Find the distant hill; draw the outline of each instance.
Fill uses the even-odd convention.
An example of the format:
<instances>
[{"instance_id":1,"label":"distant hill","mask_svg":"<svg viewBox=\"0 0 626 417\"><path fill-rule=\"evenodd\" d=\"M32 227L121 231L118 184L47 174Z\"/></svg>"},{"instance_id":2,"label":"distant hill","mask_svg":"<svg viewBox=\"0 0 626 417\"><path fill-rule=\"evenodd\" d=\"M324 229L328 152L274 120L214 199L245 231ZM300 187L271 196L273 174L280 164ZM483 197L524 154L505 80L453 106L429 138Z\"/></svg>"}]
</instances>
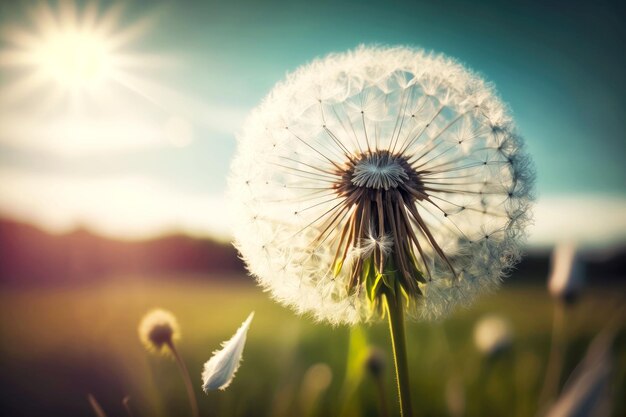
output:
<instances>
[{"instance_id":1,"label":"distant hill","mask_svg":"<svg viewBox=\"0 0 626 417\"><path fill-rule=\"evenodd\" d=\"M243 277L244 267L232 245L181 235L173 235L145 241L127 241L105 238L82 229L63 235L53 235L26 224L0 219L0 284L52 284L96 281L115 276L136 274L147 277L172 276L176 274L188 276L202 275L204 279L213 273L216 279L227 274ZM606 282L626 283L626 247L620 246L609 250L582 253L586 265L588 280L595 283ZM545 282L550 269L549 250L530 250L507 281L511 283Z\"/></svg>"},{"instance_id":2,"label":"distant hill","mask_svg":"<svg viewBox=\"0 0 626 417\"><path fill-rule=\"evenodd\" d=\"M0 220L0 283L41 283L86 282L121 274L140 274L144 275L180 273L235 272L244 272L244 267L235 250L231 245L180 235L173 235L151 240L139 241L127 241L105 238L82 229L63 235L53 235L29 225L6 220Z\"/></svg>"},{"instance_id":3,"label":"distant hill","mask_svg":"<svg viewBox=\"0 0 626 417\"><path fill-rule=\"evenodd\" d=\"M579 256L584 265L586 281L589 285L614 283L617 284L626 284L626 245L623 244L608 248L588 249L579 251ZM550 272L550 258L551 252L547 249L528 249L520 263L507 281L512 283L537 282L541 281L545 282Z\"/></svg>"}]
</instances>

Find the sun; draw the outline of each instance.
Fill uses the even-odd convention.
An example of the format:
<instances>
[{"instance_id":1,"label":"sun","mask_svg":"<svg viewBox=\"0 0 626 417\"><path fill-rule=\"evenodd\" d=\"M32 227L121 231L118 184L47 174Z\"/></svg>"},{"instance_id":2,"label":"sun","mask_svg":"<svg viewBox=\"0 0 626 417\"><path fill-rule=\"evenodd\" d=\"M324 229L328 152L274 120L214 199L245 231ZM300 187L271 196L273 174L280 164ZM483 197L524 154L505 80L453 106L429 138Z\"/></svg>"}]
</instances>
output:
<instances>
[{"instance_id":1,"label":"sun","mask_svg":"<svg viewBox=\"0 0 626 417\"><path fill-rule=\"evenodd\" d=\"M192 99L166 84L161 77L181 67L182 62L178 57L165 51L152 49L157 44L150 38L157 24L170 9L167 4L157 4L143 10L127 8L127 3L109 3L106 8L94 2L88 3L69 0L54 2L41 2L30 8L20 8L12 20L0 20L0 142L22 149L43 151L65 155L80 155L165 146L184 147L192 143L193 135L190 119L209 112L201 101Z\"/></svg>"},{"instance_id":2,"label":"sun","mask_svg":"<svg viewBox=\"0 0 626 417\"><path fill-rule=\"evenodd\" d=\"M37 48L33 50L37 64L46 75L68 89L79 88L87 88L96 86L107 80L111 76L114 59L113 53L107 47L107 40L85 31L70 30L50 37Z\"/></svg>"},{"instance_id":3,"label":"sun","mask_svg":"<svg viewBox=\"0 0 626 417\"><path fill-rule=\"evenodd\" d=\"M20 74L10 88L2 92L4 99L19 99L31 96L44 87L70 94L87 92L102 91L108 82L115 81L126 74L129 63L136 68L142 56L132 51L132 43L145 34L155 21L155 15L147 16L128 25L122 25L122 3L115 4L105 10L99 10L96 3L90 3L79 9L72 1L60 1L57 8L52 8L48 3L41 3L29 11L30 24L14 25L3 28L2 37L8 47L0 51L0 67L17 70Z\"/></svg>"}]
</instances>

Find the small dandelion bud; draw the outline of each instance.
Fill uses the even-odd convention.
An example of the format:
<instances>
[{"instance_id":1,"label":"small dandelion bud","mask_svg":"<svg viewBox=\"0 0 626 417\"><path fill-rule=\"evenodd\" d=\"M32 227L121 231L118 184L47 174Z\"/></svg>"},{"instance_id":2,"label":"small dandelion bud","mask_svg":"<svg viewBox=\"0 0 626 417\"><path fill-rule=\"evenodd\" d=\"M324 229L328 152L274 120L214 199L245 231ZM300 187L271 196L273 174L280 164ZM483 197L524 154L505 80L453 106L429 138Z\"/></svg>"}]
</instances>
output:
<instances>
[{"instance_id":1,"label":"small dandelion bud","mask_svg":"<svg viewBox=\"0 0 626 417\"><path fill-rule=\"evenodd\" d=\"M300 401L301 415L315 415L315 410L321 396L330 385L332 381L332 370L326 363L317 363L308 368L303 377L300 393Z\"/></svg>"},{"instance_id":2,"label":"small dandelion bud","mask_svg":"<svg viewBox=\"0 0 626 417\"><path fill-rule=\"evenodd\" d=\"M508 270L517 262L532 198L533 169L507 110L490 85L451 58L405 47L376 48L363 46L346 53L330 55L301 68L277 85L249 117L240 134L237 154L232 165L229 186L233 202L235 242L251 273L277 300L294 308L298 313L312 313L318 320L349 324L382 318L384 299L397 298L412 318L435 318L497 286Z\"/></svg>"},{"instance_id":3,"label":"small dandelion bud","mask_svg":"<svg viewBox=\"0 0 626 417\"><path fill-rule=\"evenodd\" d=\"M180 333L178 324L174 315L168 311L161 309L154 309L147 313L142 319L138 328L140 340L148 351L160 354L169 354L171 350L165 349L175 341L180 338Z\"/></svg>"},{"instance_id":4,"label":"small dandelion bud","mask_svg":"<svg viewBox=\"0 0 626 417\"><path fill-rule=\"evenodd\" d=\"M153 309L143 316L138 329L140 339L149 352L154 352L158 354L171 355L177 363L186 388L193 417L199 417L198 407L190 377L187 367L174 342L180 338L179 326L175 317L171 312L161 309Z\"/></svg>"},{"instance_id":5,"label":"small dandelion bud","mask_svg":"<svg viewBox=\"0 0 626 417\"><path fill-rule=\"evenodd\" d=\"M551 260L551 271L548 284L548 288L551 295L556 299L558 299L568 304L574 303L580 294L584 284L584 266L578 254L575 246L571 244L560 244L554 248Z\"/></svg>"},{"instance_id":6,"label":"small dandelion bud","mask_svg":"<svg viewBox=\"0 0 626 417\"><path fill-rule=\"evenodd\" d=\"M365 360L365 366L369 373L375 378L381 378L384 373L387 363L385 354L383 350L376 347L371 347L369 351Z\"/></svg>"},{"instance_id":7,"label":"small dandelion bud","mask_svg":"<svg viewBox=\"0 0 626 417\"><path fill-rule=\"evenodd\" d=\"M502 352L511 346L513 339L513 334L509 321L499 316L492 315L481 318L476 325L474 329L474 341L477 349L487 357L492 357Z\"/></svg>"},{"instance_id":8,"label":"small dandelion bud","mask_svg":"<svg viewBox=\"0 0 626 417\"><path fill-rule=\"evenodd\" d=\"M389 415L387 407L387 400L384 385L384 374L387 364L385 352L381 349L377 347L371 347L368 352L364 364L366 369L373 379L377 389L380 412L380 416L385 417Z\"/></svg>"},{"instance_id":9,"label":"small dandelion bud","mask_svg":"<svg viewBox=\"0 0 626 417\"><path fill-rule=\"evenodd\" d=\"M326 363L317 363L308 368L303 379L303 386L307 392L321 392L328 388L332 380L332 370Z\"/></svg>"}]
</instances>

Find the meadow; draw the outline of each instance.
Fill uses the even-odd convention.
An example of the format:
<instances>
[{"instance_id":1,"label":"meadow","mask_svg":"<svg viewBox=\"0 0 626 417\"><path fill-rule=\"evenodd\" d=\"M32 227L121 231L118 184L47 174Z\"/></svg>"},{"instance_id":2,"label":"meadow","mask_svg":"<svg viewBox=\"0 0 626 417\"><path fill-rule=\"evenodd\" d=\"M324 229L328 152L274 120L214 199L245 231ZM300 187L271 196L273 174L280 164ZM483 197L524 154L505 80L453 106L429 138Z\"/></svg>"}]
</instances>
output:
<instances>
[{"instance_id":1,"label":"meadow","mask_svg":"<svg viewBox=\"0 0 626 417\"><path fill-rule=\"evenodd\" d=\"M379 416L379 405L375 381L363 368L363 349L355 349L355 344L365 336L368 345L382 347L388 360L384 372L386 397L392 416L398 411L386 325L382 323L362 326L362 332L351 335L350 329L319 324L306 317L299 317L277 304L252 283L237 277L225 276L220 280L143 279L139 277L125 277L104 283L74 287L22 288L3 288L0 293L0 359L2 367L0 398L3 415L93 415L86 396L92 393L110 417L125 415L121 400L127 396L134 416L189 416L185 391L174 361L147 354L137 338L137 323L148 309L160 306L176 314L183 332L178 346L194 379L202 416ZM407 332L415 414L422 416L451 415L445 397L456 398L457 405L463 402L466 416L531 416L537 413L537 398L545 370L552 323L552 302L543 286L505 285L501 291L482 298L470 308L457 311L451 318L435 323L409 323ZM584 292L581 301L567 312L568 347L563 381L581 359L591 339L622 310L624 287L593 287ZM221 342L229 338L252 310L256 313L249 332L242 365L230 388L205 395L199 386L202 365ZM495 312L511 321L515 337L512 349L489 361L478 352L472 340L473 326L480 317ZM623 327L614 344L613 415L625 415L626 341ZM328 386L328 368L332 376Z\"/></svg>"}]
</instances>

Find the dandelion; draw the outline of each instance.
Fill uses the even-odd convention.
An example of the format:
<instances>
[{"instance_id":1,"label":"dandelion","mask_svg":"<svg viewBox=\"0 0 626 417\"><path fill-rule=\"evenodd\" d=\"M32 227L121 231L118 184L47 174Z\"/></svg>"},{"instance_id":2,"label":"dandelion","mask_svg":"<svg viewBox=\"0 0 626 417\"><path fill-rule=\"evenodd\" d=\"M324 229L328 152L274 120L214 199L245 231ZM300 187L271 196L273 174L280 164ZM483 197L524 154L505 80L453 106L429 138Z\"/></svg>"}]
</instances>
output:
<instances>
[{"instance_id":1,"label":"dandelion","mask_svg":"<svg viewBox=\"0 0 626 417\"><path fill-rule=\"evenodd\" d=\"M406 48L360 48L349 53L333 55L301 68L276 87L246 121L233 165L230 186L236 209L235 240L251 272L279 301L333 323L354 323L372 318L372 307L388 287L401 291L409 301L409 314L436 317L485 290L495 287L518 258L520 241L526 222L533 172L505 108L489 85L451 59Z\"/></svg>"},{"instance_id":2,"label":"dandelion","mask_svg":"<svg viewBox=\"0 0 626 417\"><path fill-rule=\"evenodd\" d=\"M229 184L234 203L236 244L253 275L280 302L334 324L352 324L389 316L396 356L403 356L404 337L403 330L404 311L412 318L438 318L457 305L469 302L475 295L494 288L519 257L519 246L528 218L533 173L508 112L489 85L452 59L414 49L361 47L348 53L334 54L302 67L277 86L250 116L242 130Z\"/></svg>"},{"instance_id":3,"label":"dandelion","mask_svg":"<svg viewBox=\"0 0 626 417\"><path fill-rule=\"evenodd\" d=\"M474 329L474 342L479 351L488 357L492 357L505 350L511 346L513 338L513 334L509 321L499 316L491 315L482 318L476 325Z\"/></svg>"},{"instance_id":4,"label":"dandelion","mask_svg":"<svg viewBox=\"0 0 626 417\"><path fill-rule=\"evenodd\" d=\"M150 352L167 355L172 353L167 348L180 338L180 332L178 323L174 315L168 311L160 309L154 309L147 313L142 319L138 329L140 338L145 348Z\"/></svg>"},{"instance_id":5,"label":"dandelion","mask_svg":"<svg viewBox=\"0 0 626 417\"><path fill-rule=\"evenodd\" d=\"M208 394L208 391L217 389L224 390L230 385L240 364L246 340L247 332L255 312L252 312L233 336L232 338L222 343L222 349L215 351L210 359L204 365L202 374L203 388L204 392Z\"/></svg>"},{"instance_id":6,"label":"dandelion","mask_svg":"<svg viewBox=\"0 0 626 417\"><path fill-rule=\"evenodd\" d=\"M199 415L198 408L189 373L185 364L176 347L174 342L180 338L180 330L176 318L171 312L161 309L153 309L143 316L138 329L140 339L147 350L153 353L167 355L172 355L176 361L182 375L186 388L193 416L197 417Z\"/></svg>"},{"instance_id":7,"label":"dandelion","mask_svg":"<svg viewBox=\"0 0 626 417\"><path fill-rule=\"evenodd\" d=\"M548 290L555 302L554 307L552 337L549 356L544 383L540 396L540 403L544 405L557 395L567 346L567 326L566 317L568 308L573 306L578 299L584 283L584 266L577 252L576 246L570 243L563 243L556 246L553 251L551 261L551 271L548 280Z\"/></svg>"},{"instance_id":8,"label":"dandelion","mask_svg":"<svg viewBox=\"0 0 626 417\"><path fill-rule=\"evenodd\" d=\"M364 362L365 367L374 380L378 397L381 417L385 417L389 415L387 408L387 403L384 385L384 374L387 363L384 351L377 347L371 347L368 352Z\"/></svg>"},{"instance_id":9,"label":"dandelion","mask_svg":"<svg viewBox=\"0 0 626 417\"><path fill-rule=\"evenodd\" d=\"M367 356L365 360L365 366L367 370L375 379L380 378L383 374L386 367L386 358L384 353L381 348L375 347L371 347L368 352Z\"/></svg>"},{"instance_id":10,"label":"dandelion","mask_svg":"<svg viewBox=\"0 0 626 417\"><path fill-rule=\"evenodd\" d=\"M548 282L548 288L550 293L554 298L571 305L577 299L583 287L584 275L584 268L575 246L571 244L562 244L555 247L552 256L552 267L550 276Z\"/></svg>"},{"instance_id":11,"label":"dandelion","mask_svg":"<svg viewBox=\"0 0 626 417\"><path fill-rule=\"evenodd\" d=\"M304 416L311 416L316 414L317 406L323 394L332 382L332 372L329 366L324 363L317 363L308 368L303 377L302 384L300 388L299 401L301 410L299 415Z\"/></svg>"}]
</instances>

